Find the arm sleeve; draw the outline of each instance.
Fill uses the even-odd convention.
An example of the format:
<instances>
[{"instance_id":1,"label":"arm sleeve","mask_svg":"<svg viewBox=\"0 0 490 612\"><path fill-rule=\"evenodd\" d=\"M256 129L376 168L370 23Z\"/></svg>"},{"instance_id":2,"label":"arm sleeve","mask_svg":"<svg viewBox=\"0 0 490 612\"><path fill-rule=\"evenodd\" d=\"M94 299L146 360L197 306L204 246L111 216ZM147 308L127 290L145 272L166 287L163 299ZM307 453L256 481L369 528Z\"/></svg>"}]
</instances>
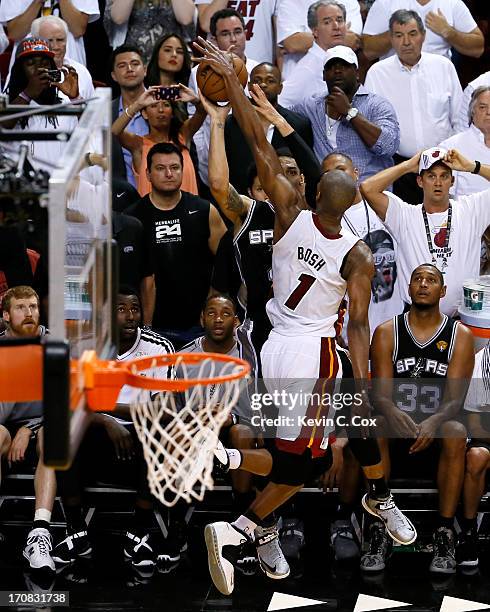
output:
<instances>
[{"instance_id":1,"label":"arm sleeve","mask_svg":"<svg viewBox=\"0 0 490 612\"><path fill-rule=\"evenodd\" d=\"M98 0L70 0L75 8L89 16L89 23L95 21L96 21L100 18L100 14Z\"/></svg>"},{"instance_id":2,"label":"arm sleeve","mask_svg":"<svg viewBox=\"0 0 490 612\"><path fill-rule=\"evenodd\" d=\"M389 200L388 207L384 223L387 228L395 240L398 242L404 237L405 231L405 215L406 209L412 206L404 202L397 196L390 192L385 191L384 193L388 196Z\"/></svg>"},{"instance_id":3,"label":"arm sleeve","mask_svg":"<svg viewBox=\"0 0 490 612\"><path fill-rule=\"evenodd\" d=\"M475 230L475 239L479 240L487 228L490 224L490 187L489 189L466 196L461 197L459 200L464 202L468 207L468 216L472 219Z\"/></svg>"},{"instance_id":4,"label":"arm sleeve","mask_svg":"<svg viewBox=\"0 0 490 612\"><path fill-rule=\"evenodd\" d=\"M462 102L463 92L456 70L452 62L449 62L448 73L448 79L450 83L450 121L453 129L453 133L457 133L458 129L459 111Z\"/></svg>"},{"instance_id":5,"label":"arm sleeve","mask_svg":"<svg viewBox=\"0 0 490 612\"><path fill-rule=\"evenodd\" d=\"M299 32L308 32L310 31L307 25L307 10L304 6L302 0L282 0L277 11L277 40L279 45L287 38L292 35Z\"/></svg>"},{"instance_id":6,"label":"arm sleeve","mask_svg":"<svg viewBox=\"0 0 490 612\"><path fill-rule=\"evenodd\" d=\"M400 129L396 113L392 105L385 99L380 96L376 96L376 100L373 100L370 116L366 118L381 129L381 133L376 142L370 149L375 155L384 156L393 156L399 148L400 140Z\"/></svg>"},{"instance_id":7,"label":"arm sleeve","mask_svg":"<svg viewBox=\"0 0 490 612\"><path fill-rule=\"evenodd\" d=\"M313 151L306 143L300 135L295 131L284 139L288 146L293 156L305 177L306 185L306 198L308 203L312 208L316 208L316 188L321 175L321 169L317 159Z\"/></svg>"},{"instance_id":8,"label":"arm sleeve","mask_svg":"<svg viewBox=\"0 0 490 612\"><path fill-rule=\"evenodd\" d=\"M388 31L389 25L389 12L387 9L385 0L375 0L368 13L364 27L363 33L369 35L377 35Z\"/></svg>"},{"instance_id":9,"label":"arm sleeve","mask_svg":"<svg viewBox=\"0 0 490 612\"><path fill-rule=\"evenodd\" d=\"M464 4L463 0L457 0L453 6L453 23L457 30L464 33L469 33L477 27L477 23L472 16L470 11L466 5Z\"/></svg>"},{"instance_id":10,"label":"arm sleeve","mask_svg":"<svg viewBox=\"0 0 490 612\"><path fill-rule=\"evenodd\" d=\"M343 3L346 9L346 23L349 24L350 22L350 30L358 34L361 34L363 29L362 16L361 18L360 6L358 0L344 0Z\"/></svg>"}]
</instances>

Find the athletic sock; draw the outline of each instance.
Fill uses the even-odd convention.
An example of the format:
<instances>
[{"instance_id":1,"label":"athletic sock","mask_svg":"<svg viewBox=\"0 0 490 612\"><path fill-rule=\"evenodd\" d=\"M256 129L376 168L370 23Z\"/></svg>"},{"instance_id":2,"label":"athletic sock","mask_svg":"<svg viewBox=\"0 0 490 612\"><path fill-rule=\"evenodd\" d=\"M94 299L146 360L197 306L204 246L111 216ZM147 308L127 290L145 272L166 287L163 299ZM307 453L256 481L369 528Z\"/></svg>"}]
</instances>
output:
<instances>
[{"instance_id":1,"label":"athletic sock","mask_svg":"<svg viewBox=\"0 0 490 612\"><path fill-rule=\"evenodd\" d=\"M241 465L242 461L242 455L239 449L225 449L229 459L230 463L229 469L234 470L239 469Z\"/></svg>"},{"instance_id":2,"label":"athletic sock","mask_svg":"<svg viewBox=\"0 0 490 612\"><path fill-rule=\"evenodd\" d=\"M472 533L476 533L477 531L477 517L471 518L470 519L463 517L460 522L461 522L461 526L462 530L465 534Z\"/></svg>"},{"instance_id":3,"label":"athletic sock","mask_svg":"<svg viewBox=\"0 0 490 612\"><path fill-rule=\"evenodd\" d=\"M390 491L387 485L384 477L380 477L382 478L367 479L369 488L369 497L379 500L384 500L388 498L390 494Z\"/></svg>"},{"instance_id":4,"label":"athletic sock","mask_svg":"<svg viewBox=\"0 0 490 612\"><path fill-rule=\"evenodd\" d=\"M449 518L438 515L437 526L447 528L452 530L454 527L454 518L452 517Z\"/></svg>"},{"instance_id":5,"label":"athletic sock","mask_svg":"<svg viewBox=\"0 0 490 612\"><path fill-rule=\"evenodd\" d=\"M50 523L46 521L42 520L34 520L32 527L32 529L36 529L41 528L48 530L49 530L50 526Z\"/></svg>"},{"instance_id":6,"label":"athletic sock","mask_svg":"<svg viewBox=\"0 0 490 612\"><path fill-rule=\"evenodd\" d=\"M341 520L350 521L355 508L354 504L350 502L348 503L343 502L339 502L335 514L335 520Z\"/></svg>"},{"instance_id":7,"label":"athletic sock","mask_svg":"<svg viewBox=\"0 0 490 612\"><path fill-rule=\"evenodd\" d=\"M69 531L74 532L82 531L86 530L87 526L82 516L82 508L80 505L72 506L65 505L64 510L66 515L67 523L67 527Z\"/></svg>"},{"instance_id":8,"label":"athletic sock","mask_svg":"<svg viewBox=\"0 0 490 612\"><path fill-rule=\"evenodd\" d=\"M254 533L258 523L254 521L243 514L234 521L231 524L239 530L244 533L252 540L254 540Z\"/></svg>"}]
</instances>

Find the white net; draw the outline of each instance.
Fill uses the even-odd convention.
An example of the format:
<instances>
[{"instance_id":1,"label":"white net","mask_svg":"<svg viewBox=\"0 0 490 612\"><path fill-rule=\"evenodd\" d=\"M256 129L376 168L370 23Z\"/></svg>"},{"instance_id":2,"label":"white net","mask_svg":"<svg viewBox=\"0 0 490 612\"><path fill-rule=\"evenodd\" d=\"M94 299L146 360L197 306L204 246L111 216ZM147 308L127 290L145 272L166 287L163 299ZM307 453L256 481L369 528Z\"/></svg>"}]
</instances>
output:
<instances>
[{"instance_id":1,"label":"white net","mask_svg":"<svg viewBox=\"0 0 490 612\"><path fill-rule=\"evenodd\" d=\"M175 376L180 379L204 379L242 373L242 378L220 383L196 384L181 392L139 390L130 405L132 417L148 468L148 480L151 493L165 505L171 507L180 499L201 501L206 491L212 488L213 456L220 430L226 421L237 401L243 384L244 366L234 362L220 362L204 354L201 362L190 365L177 358L175 366ZM145 371L145 376L151 376L156 367Z\"/></svg>"}]
</instances>

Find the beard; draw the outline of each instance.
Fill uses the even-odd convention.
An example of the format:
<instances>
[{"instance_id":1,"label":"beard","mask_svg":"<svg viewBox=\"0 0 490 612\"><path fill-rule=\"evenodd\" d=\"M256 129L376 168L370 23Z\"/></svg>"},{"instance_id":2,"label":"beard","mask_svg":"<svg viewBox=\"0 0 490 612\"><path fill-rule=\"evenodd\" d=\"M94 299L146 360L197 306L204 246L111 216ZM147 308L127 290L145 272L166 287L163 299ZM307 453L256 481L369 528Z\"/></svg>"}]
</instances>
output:
<instances>
[{"instance_id":1,"label":"beard","mask_svg":"<svg viewBox=\"0 0 490 612\"><path fill-rule=\"evenodd\" d=\"M14 325L10 322L9 324L12 335L23 337L36 337L39 333L39 322L37 322L33 319L25 319L22 323L18 325Z\"/></svg>"}]
</instances>

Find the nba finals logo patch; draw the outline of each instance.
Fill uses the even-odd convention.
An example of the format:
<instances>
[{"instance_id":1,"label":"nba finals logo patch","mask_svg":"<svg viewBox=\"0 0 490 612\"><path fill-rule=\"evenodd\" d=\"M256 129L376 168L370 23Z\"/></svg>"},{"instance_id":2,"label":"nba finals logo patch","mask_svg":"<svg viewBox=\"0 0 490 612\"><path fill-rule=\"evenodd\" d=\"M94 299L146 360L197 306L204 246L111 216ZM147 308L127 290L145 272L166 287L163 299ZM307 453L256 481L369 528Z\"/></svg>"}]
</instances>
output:
<instances>
[{"instance_id":1,"label":"nba finals logo patch","mask_svg":"<svg viewBox=\"0 0 490 612\"><path fill-rule=\"evenodd\" d=\"M438 342L437 342L436 346L439 351L442 352L446 350L448 346L448 343L444 341L440 341Z\"/></svg>"}]
</instances>

